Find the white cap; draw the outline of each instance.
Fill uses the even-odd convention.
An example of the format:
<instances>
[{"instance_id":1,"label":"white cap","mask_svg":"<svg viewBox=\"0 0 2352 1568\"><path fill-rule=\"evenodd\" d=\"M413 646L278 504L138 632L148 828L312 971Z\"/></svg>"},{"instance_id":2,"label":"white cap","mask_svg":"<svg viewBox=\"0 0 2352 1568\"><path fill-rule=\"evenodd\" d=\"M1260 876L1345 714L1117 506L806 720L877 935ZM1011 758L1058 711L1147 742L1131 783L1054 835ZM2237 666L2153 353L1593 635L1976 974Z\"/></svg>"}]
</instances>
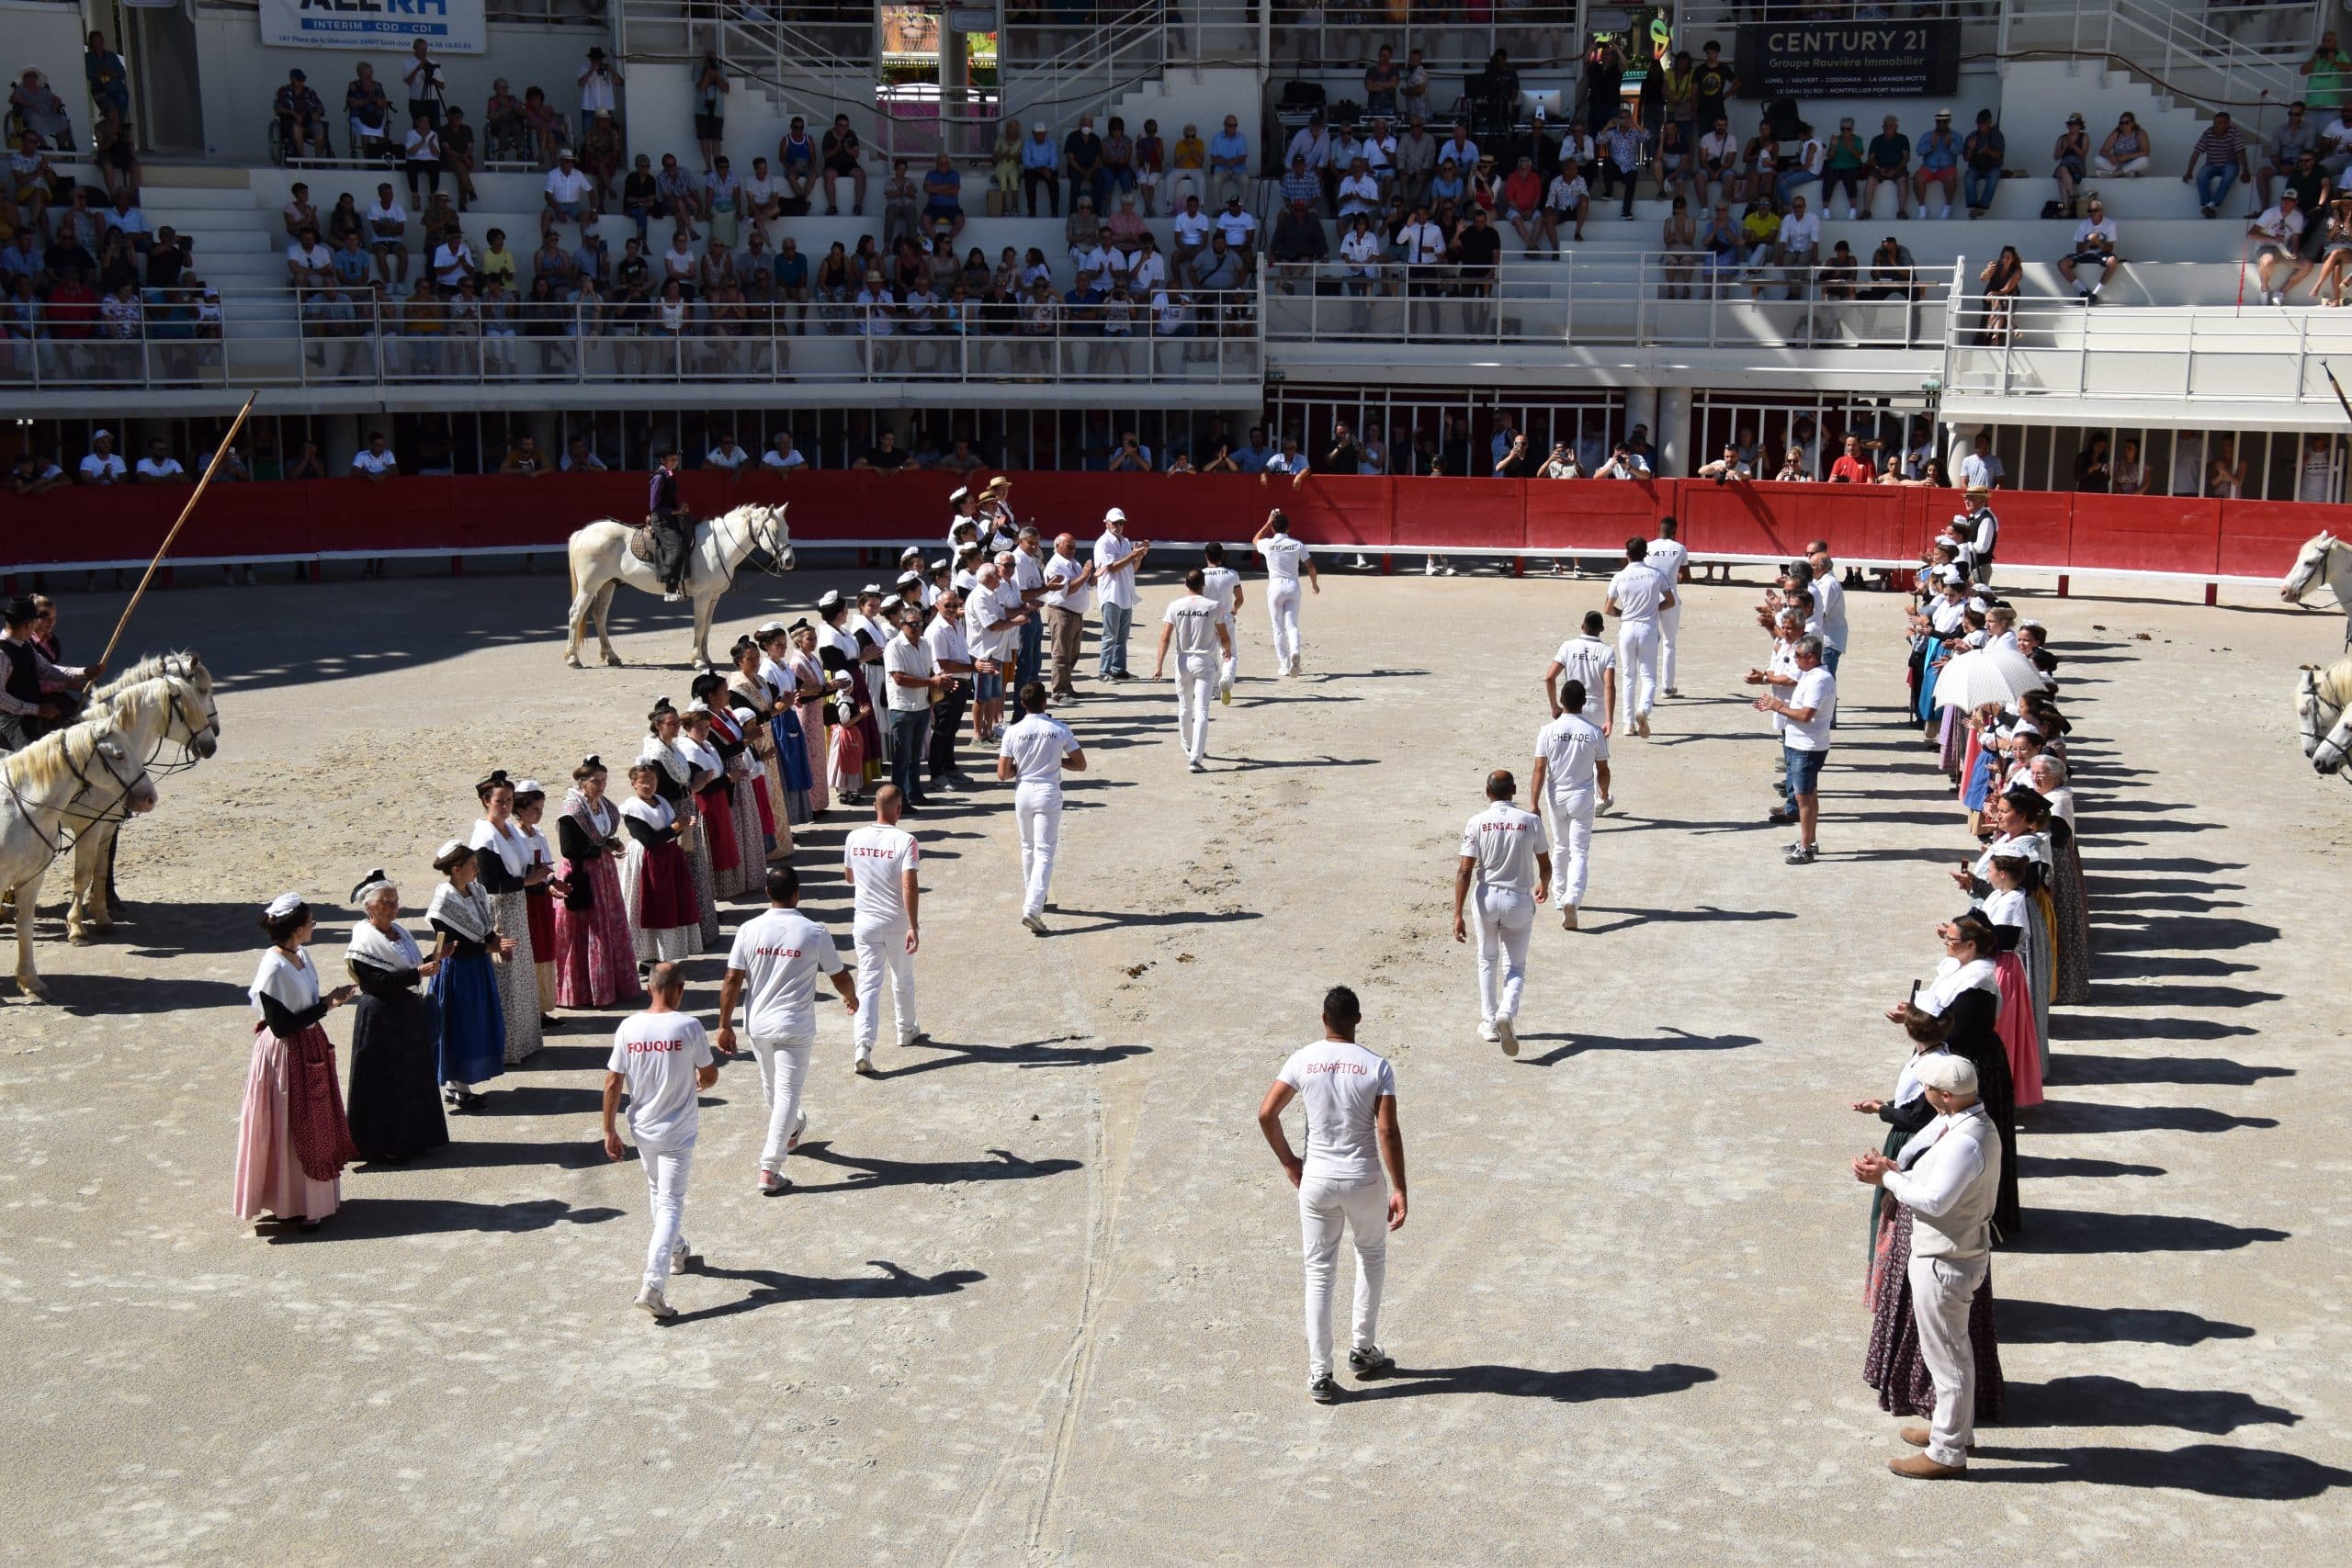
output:
<instances>
[{"instance_id":1,"label":"white cap","mask_svg":"<svg viewBox=\"0 0 2352 1568\"><path fill-rule=\"evenodd\" d=\"M546 792L544 787L537 779L526 778L513 784L514 792L518 797L536 794L543 795Z\"/></svg>"},{"instance_id":2,"label":"white cap","mask_svg":"<svg viewBox=\"0 0 2352 1568\"><path fill-rule=\"evenodd\" d=\"M919 560L922 558L922 551L920 546L910 546L901 551L900 560L905 561L910 558Z\"/></svg>"},{"instance_id":3,"label":"white cap","mask_svg":"<svg viewBox=\"0 0 2352 1568\"><path fill-rule=\"evenodd\" d=\"M1965 1058L1944 1051L1924 1053L1913 1068L1914 1077L1924 1086L1948 1094L1974 1095L1978 1089L1978 1076L1973 1064Z\"/></svg>"},{"instance_id":4,"label":"white cap","mask_svg":"<svg viewBox=\"0 0 2352 1568\"><path fill-rule=\"evenodd\" d=\"M828 611L842 604L842 594L837 590L827 590L817 602L817 607L821 611Z\"/></svg>"},{"instance_id":5,"label":"white cap","mask_svg":"<svg viewBox=\"0 0 2352 1568\"><path fill-rule=\"evenodd\" d=\"M959 487L951 493L949 498L951 504L964 501L969 496L969 490L966 487Z\"/></svg>"},{"instance_id":6,"label":"white cap","mask_svg":"<svg viewBox=\"0 0 2352 1568\"><path fill-rule=\"evenodd\" d=\"M776 636L785 635L787 629L780 621L771 620L763 623L756 628L754 635L756 640L764 640Z\"/></svg>"},{"instance_id":7,"label":"white cap","mask_svg":"<svg viewBox=\"0 0 2352 1568\"><path fill-rule=\"evenodd\" d=\"M304 906L305 900L299 893L288 891L280 894L266 906L265 912L267 918L274 919L287 917Z\"/></svg>"},{"instance_id":8,"label":"white cap","mask_svg":"<svg viewBox=\"0 0 2352 1568\"><path fill-rule=\"evenodd\" d=\"M870 582L859 589L859 597L872 596L880 597L882 593L882 589L878 583Z\"/></svg>"},{"instance_id":9,"label":"white cap","mask_svg":"<svg viewBox=\"0 0 2352 1568\"><path fill-rule=\"evenodd\" d=\"M89 440L94 445L100 440L109 440L113 438L113 434L109 429L100 428L93 433Z\"/></svg>"},{"instance_id":10,"label":"white cap","mask_svg":"<svg viewBox=\"0 0 2352 1568\"><path fill-rule=\"evenodd\" d=\"M921 573L910 570L899 575L896 581L898 587L901 589L910 586L920 586L924 580Z\"/></svg>"},{"instance_id":11,"label":"white cap","mask_svg":"<svg viewBox=\"0 0 2352 1568\"><path fill-rule=\"evenodd\" d=\"M708 716L711 711L707 703L701 698L692 699L683 711L684 716Z\"/></svg>"},{"instance_id":12,"label":"white cap","mask_svg":"<svg viewBox=\"0 0 2352 1568\"><path fill-rule=\"evenodd\" d=\"M1104 524L1122 523L1126 522L1126 516L1122 509L1114 506L1107 510L1103 518Z\"/></svg>"},{"instance_id":13,"label":"white cap","mask_svg":"<svg viewBox=\"0 0 2352 1568\"><path fill-rule=\"evenodd\" d=\"M454 838L445 841L435 850L433 860L439 861L447 859L468 848L463 840Z\"/></svg>"},{"instance_id":14,"label":"white cap","mask_svg":"<svg viewBox=\"0 0 2352 1568\"><path fill-rule=\"evenodd\" d=\"M1941 580L1948 583L1959 583L1965 581L1964 574L1958 566L1946 566L1941 572Z\"/></svg>"}]
</instances>

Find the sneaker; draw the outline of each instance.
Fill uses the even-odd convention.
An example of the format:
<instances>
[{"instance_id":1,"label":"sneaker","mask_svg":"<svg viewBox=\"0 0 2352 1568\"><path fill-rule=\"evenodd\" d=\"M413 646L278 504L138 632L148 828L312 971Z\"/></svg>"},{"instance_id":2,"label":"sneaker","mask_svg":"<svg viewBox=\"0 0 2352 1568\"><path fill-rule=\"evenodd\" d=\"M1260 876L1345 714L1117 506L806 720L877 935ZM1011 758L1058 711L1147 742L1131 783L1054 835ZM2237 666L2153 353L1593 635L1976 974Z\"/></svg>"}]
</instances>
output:
<instances>
[{"instance_id":1,"label":"sneaker","mask_svg":"<svg viewBox=\"0 0 2352 1568\"><path fill-rule=\"evenodd\" d=\"M1651 728L1648 716L1645 715L1637 718L1635 724L1636 733L1645 739L1651 738Z\"/></svg>"},{"instance_id":2,"label":"sneaker","mask_svg":"<svg viewBox=\"0 0 2352 1568\"><path fill-rule=\"evenodd\" d=\"M1351 1371L1360 1379L1382 1376L1395 1370L1394 1359L1375 1346L1350 1350L1348 1361Z\"/></svg>"},{"instance_id":3,"label":"sneaker","mask_svg":"<svg viewBox=\"0 0 2352 1568\"><path fill-rule=\"evenodd\" d=\"M1611 812L1615 806L1613 795L1603 795L1599 800L1596 807L1596 815L1605 816Z\"/></svg>"},{"instance_id":4,"label":"sneaker","mask_svg":"<svg viewBox=\"0 0 2352 1568\"><path fill-rule=\"evenodd\" d=\"M649 1284L642 1287L635 1300L635 1305L659 1321L666 1321L678 1315L676 1309L668 1303L662 1292L659 1287Z\"/></svg>"},{"instance_id":5,"label":"sneaker","mask_svg":"<svg viewBox=\"0 0 2352 1568\"><path fill-rule=\"evenodd\" d=\"M1683 694L1679 688L1669 686L1664 689L1663 694L1671 698L1680 698Z\"/></svg>"},{"instance_id":6,"label":"sneaker","mask_svg":"<svg viewBox=\"0 0 2352 1568\"><path fill-rule=\"evenodd\" d=\"M1029 913L1023 916L1021 923L1033 932L1040 936L1047 935L1049 931L1039 913Z\"/></svg>"},{"instance_id":7,"label":"sneaker","mask_svg":"<svg viewBox=\"0 0 2352 1568\"><path fill-rule=\"evenodd\" d=\"M789 1183L775 1171L762 1168L758 1172L755 1186L757 1191L767 1196L778 1195L788 1190Z\"/></svg>"},{"instance_id":8,"label":"sneaker","mask_svg":"<svg viewBox=\"0 0 2352 1568\"><path fill-rule=\"evenodd\" d=\"M787 1138L786 1154L792 1153L796 1149L808 1125L808 1118L804 1108L797 1112L795 1124Z\"/></svg>"},{"instance_id":9,"label":"sneaker","mask_svg":"<svg viewBox=\"0 0 2352 1568\"><path fill-rule=\"evenodd\" d=\"M1337 1403L1340 1397L1340 1392L1334 1379L1328 1373L1311 1380L1308 1392L1310 1399L1318 1404L1329 1404Z\"/></svg>"},{"instance_id":10,"label":"sneaker","mask_svg":"<svg viewBox=\"0 0 2352 1568\"><path fill-rule=\"evenodd\" d=\"M1769 811L1765 819L1769 824L1781 825L1793 824L1800 819L1797 813L1785 807L1777 807Z\"/></svg>"},{"instance_id":11,"label":"sneaker","mask_svg":"<svg viewBox=\"0 0 2352 1568\"><path fill-rule=\"evenodd\" d=\"M1372 569L1372 564L1363 554L1359 553L1354 558L1354 569L1360 570L1368 570Z\"/></svg>"},{"instance_id":12,"label":"sneaker","mask_svg":"<svg viewBox=\"0 0 2352 1568\"><path fill-rule=\"evenodd\" d=\"M1807 845L1799 845L1788 852L1784 858L1787 864L1798 865L1814 863L1817 858L1817 852L1815 847Z\"/></svg>"},{"instance_id":13,"label":"sneaker","mask_svg":"<svg viewBox=\"0 0 2352 1568\"><path fill-rule=\"evenodd\" d=\"M1494 1024L1502 1052L1507 1057L1516 1057L1519 1054L1519 1043L1512 1020L1498 1018Z\"/></svg>"},{"instance_id":14,"label":"sneaker","mask_svg":"<svg viewBox=\"0 0 2352 1568\"><path fill-rule=\"evenodd\" d=\"M696 1260L682 1240L673 1249L671 1255L671 1270L673 1274L681 1274L689 1271Z\"/></svg>"},{"instance_id":15,"label":"sneaker","mask_svg":"<svg viewBox=\"0 0 2352 1568\"><path fill-rule=\"evenodd\" d=\"M683 602L683 594L675 590L664 590L664 602L673 604Z\"/></svg>"},{"instance_id":16,"label":"sneaker","mask_svg":"<svg viewBox=\"0 0 2352 1568\"><path fill-rule=\"evenodd\" d=\"M1188 772L1194 773L1201 773L1206 771L1203 761L1196 760L1190 760L1188 763Z\"/></svg>"},{"instance_id":17,"label":"sneaker","mask_svg":"<svg viewBox=\"0 0 2352 1568\"><path fill-rule=\"evenodd\" d=\"M873 1078L879 1076L873 1064L870 1054L862 1052L858 1054L854 1063L854 1073L862 1077Z\"/></svg>"},{"instance_id":18,"label":"sneaker","mask_svg":"<svg viewBox=\"0 0 2352 1568\"><path fill-rule=\"evenodd\" d=\"M1495 1021L1488 1019L1484 1019L1479 1025L1478 1035L1482 1042L1492 1043L1498 1043L1501 1038Z\"/></svg>"},{"instance_id":19,"label":"sneaker","mask_svg":"<svg viewBox=\"0 0 2352 1568\"><path fill-rule=\"evenodd\" d=\"M1219 688L1219 701L1226 705L1230 705L1232 698L1232 690L1230 682L1221 682Z\"/></svg>"},{"instance_id":20,"label":"sneaker","mask_svg":"<svg viewBox=\"0 0 2352 1568\"><path fill-rule=\"evenodd\" d=\"M1432 557L1425 561L1424 575L1430 577L1435 577L1441 574L1436 558Z\"/></svg>"},{"instance_id":21,"label":"sneaker","mask_svg":"<svg viewBox=\"0 0 2352 1568\"><path fill-rule=\"evenodd\" d=\"M2210 220L2216 216L2217 209L2211 205L2200 205L2200 215L2204 218Z\"/></svg>"},{"instance_id":22,"label":"sneaker","mask_svg":"<svg viewBox=\"0 0 2352 1568\"><path fill-rule=\"evenodd\" d=\"M898 1043L901 1049L929 1043L932 1037L925 1032L919 1029L913 1031L900 1033Z\"/></svg>"},{"instance_id":23,"label":"sneaker","mask_svg":"<svg viewBox=\"0 0 2352 1568\"><path fill-rule=\"evenodd\" d=\"M1574 906L1565 906L1562 909L1562 930L1573 931L1579 929L1577 908Z\"/></svg>"}]
</instances>

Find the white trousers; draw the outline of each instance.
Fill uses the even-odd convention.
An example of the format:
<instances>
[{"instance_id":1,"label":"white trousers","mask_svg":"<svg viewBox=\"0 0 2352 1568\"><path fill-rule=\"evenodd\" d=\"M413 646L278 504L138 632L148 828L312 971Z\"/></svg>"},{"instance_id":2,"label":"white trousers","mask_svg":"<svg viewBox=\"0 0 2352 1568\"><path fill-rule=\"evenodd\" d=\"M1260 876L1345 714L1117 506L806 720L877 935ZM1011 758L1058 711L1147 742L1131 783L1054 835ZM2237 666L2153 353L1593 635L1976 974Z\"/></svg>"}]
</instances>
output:
<instances>
[{"instance_id":1,"label":"white trousers","mask_svg":"<svg viewBox=\"0 0 2352 1568\"><path fill-rule=\"evenodd\" d=\"M879 1035L879 997L887 973L899 1038L901 1044L916 1032L913 955L905 951L909 927L903 919L881 920L861 919L853 927L858 1008L854 1019L854 1045L858 1057L869 1056Z\"/></svg>"},{"instance_id":2,"label":"white trousers","mask_svg":"<svg viewBox=\"0 0 2352 1568\"><path fill-rule=\"evenodd\" d=\"M1017 787L1014 801L1023 888L1023 916L1041 915L1048 900L1063 805L1059 785L1047 783L1023 783Z\"/></svg>"},{"instance_id":3,"label":"white trousers","mask_svg":"<svg viewBox=\"0 0 2352 1568\"><path fill-rule=\"evenodd\" d=\"M1387 1230L1385 1180L1376 1177L1351 1185L1317 1178L1303 1179L1298 1190L1304 1249L1305 1317L1311 1379L1329 1375L1332 1370L1331 1310L1335 1265L1343 1224L1351 1234L1357 1264L1351 1347L1361 1349L1374 1347L1385 1274Z\"/></svg>"},{"instance_id":4,"label":"white trousers","mask_svg":"<svg viewBox=\"0 0 2352 1568\"><path fill-rule=\"evenodd\" d=\"M1553 889L1555 908L1579 908L1587 888L1589 852L1596 807L1596 789L1590 784L1563 789L1546 786L1546 794L1551 808L1555 859Z\"/></svg>"},{"instance_id":5,"label":"white trousers","mask_svg":"<svg viewBox=\"0 0 2352 1568\"><path fill-rule=\"evenodd\" d=\"M660 1290L667 1281L673 1254L688 1247L683 1230L683 1216L694 1145L675 1147L651 1143L637 1139L638 1153L648 1182L651 1232L643 1276L644 1284Z\"/></svg>"},{"instance_id":6,"label":"white trousers","mask_svg":"<svg viewBox=\"0 0 2352 1568\"><path fill-rule=\"evenodd\" d=\"M1682 607L1679 601L1675 604L1660 609L1658 618L1657 686L1663 690L1676 689L1676 654Z\"/></svg>"},{"instance_id":7,"label":"white trousers","mask_svg":"<svg viewBox=\"0 0 2352 1568\"><path fill-rule=\"evenodd\" d=\"M1267 595L1273 643L1279 669L1286 669L1300 652L1299 612L1300 586L1296 583L1270 582Z\"/></svg>"},{"instance_id":8,"label":"white trousers","mask_svg":"<svg viewBox=\"0 0 2352 1568\"><path fill-rule=\"evenodd\" d=\"M1180 736L1189 760L1196 763L1205 759L1210 710L1216 693L1217 660L1215 655L1179 654L1174 673Z\"/></svg>"},{"instance_id":9,"label":"white trousers","mask_svg":"<svg viewBox=\"0 0 2352 1568\"><path fill-rule=\"evenodd\" d=\"M1939 1464L1963 1467L1973 1433L1973 1409L1977 1373L1968 1327L1971 1303L1990 1265L1988 1254L1965 1261L1943 1258L1923 1258L1914 1255L1909 1261L1908 1277L1921 1355L1934 1382L1935 1401L1927 1455Z\"/></svg>"},{"instance_id":10,"label":"white trousers","mask_svg":"<svg viewBox=\"0 0 2352 1568\"><path fill-rule=\"evenodd\" d=\"M749 1043L757 1062L764 1103L768 1112L768 1130L759 1163L763 1171L780 1172L785 1168L787 1145L798 1116L813 1044L813 1041L754 1036Z\"/></svg>"},{"instance_id":11,"label":"white trousers","mask_svg":"<svg viewBox=\"0 0 2352 1568\"><path fill-rule=\"evenodd\" d=\"M1228 639L1228 650L1223 658L1219 672L1220 691L1229 691L1237 678L1238 669L1238 630L1231 615L1228 611L1220 616L1219 624L1226 628Z\"/></svg>"},{"instance_id":12,"label":"white trousers","mask_svg":"<svg viewBox=\"0 0 2352 1568\"><path fill-rule=\"evenodd\" d=\"M1657 688L1659 629L1655 622L1621 622L1618 665L1623 690L1624 715L1628 725L1652 712Z\"/></svg>"},{"instance_id":13,"label":"white trousers","mask_svg":"<svg viewBox=\"0 0 2352 1568\"><path fill-rule=\"evenodd\" d=\"M1530 895L1502 886L1478 886L1473 889L1472 914L1477 946L1477 976L1481 1021L1515 1020L1520 1009L1535 907Z\"/></svg>"}]
</instances>

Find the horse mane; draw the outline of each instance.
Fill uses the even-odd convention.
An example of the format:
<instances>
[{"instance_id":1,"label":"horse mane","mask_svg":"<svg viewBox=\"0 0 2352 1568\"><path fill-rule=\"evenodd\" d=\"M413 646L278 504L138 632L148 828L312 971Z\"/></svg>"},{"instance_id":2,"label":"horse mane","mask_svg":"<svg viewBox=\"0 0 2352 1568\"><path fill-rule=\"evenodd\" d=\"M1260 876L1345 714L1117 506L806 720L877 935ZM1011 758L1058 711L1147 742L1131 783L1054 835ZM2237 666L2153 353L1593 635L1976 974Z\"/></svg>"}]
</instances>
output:
<instances>
[{"instance_id":1,"label":"horse mane","mask_svg":"<svg viewBox=\"0 0 2352 1568\"><path fill-rule=\"evenodd\" d=\"M142 681L175 676L187 681L200 695L210 696L214 680L198 655L187 650L149 655L91 692L92 700L102 703Z\"/></svg>"},{"instance_id":2,"label":"horse mane","mask_svg":"<svg viewBox=\"0 0 2352 1568\"><path fill-rule=\"evenodd\" d=\"M2323 667L2313 667L2314 691L2324 702L2330 704L2340 713L2346 707L2352 707L2352 657L2346 657Z\"/></svg>"},{"instance_id":3,"label":"horse mane","mask_svg":"<svg viewBox=\"0 0 2352 1568\"><path fill-rule=\"evenodd\" d=\"M40 794L53 786L67 768L87 770L100 739L120 733L111 712L101 716L50 733L0 761L0 774L12 790Z\"/></svg>"}]
</instances>

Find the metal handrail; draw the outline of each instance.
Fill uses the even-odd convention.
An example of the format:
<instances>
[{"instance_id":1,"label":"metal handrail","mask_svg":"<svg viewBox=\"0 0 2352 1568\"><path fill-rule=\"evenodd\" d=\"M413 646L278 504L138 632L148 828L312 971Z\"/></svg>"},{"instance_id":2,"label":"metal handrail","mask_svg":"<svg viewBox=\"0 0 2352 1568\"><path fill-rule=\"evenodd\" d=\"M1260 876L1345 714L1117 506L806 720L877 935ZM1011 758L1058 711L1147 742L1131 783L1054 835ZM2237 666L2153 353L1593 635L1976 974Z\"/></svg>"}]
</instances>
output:
<instances>
[{"instance_id":1,"label":"metal handrail","mask_svg":"<svg viewBox=\"0 0 2352 1568\"><path fill-rule=\"evenodd\" d=\"M1100 309L1056 299L1046 312L1027 304L978 304L962 321L936 314L930 331L915 327L901 306L858 296L741 304L740 331L711 330L704 319L688 315L676 332L663 331L658 301L498 301L489 317L416 331L409 302L328 288L234 291L149 290L129 334L116 323L37 305L32 337L14 319L0 326L0 391L220 390L260 385L386 389L425 385L593 384L617 381L900 381L1260 382L1263 373L1262 293L1254 288L1219 292L1177 291L1186 331L1166 332L1148 299L1135 300L1128 337L1106 335Z\"/></svg>"},{"instance_id":2,"label":"metal handrail","mask_svg":"<svg viewBox=\"0 0 2352 1568\"><path fill-rule=\"evenodd\" d=\"M2075 0L2002 0L1997 51L2006 59L2059 47L2071 55L2102 55L2113 65L2143 76L2171 96L2220 107L2284 104L2301 96L2298 65L2316 40L2320 7L2310 3L2247 7L2249 14L2270 24L2278 34L2267 49L2204 21L2185 7L2128 0L2091 7ZM2211 76L2217 91L2200 91L2192 77Z\"/></svg>"},{"instance_id":3,"label":"metal handrail","mask_svg":"<svg viewBox=\"0 0 2352 1568\"><path fill-rule=\"evenodd\" d=\"M2334 407L2323 366L2327 357L2352 355L2352 321L2335 312L2261 307L2135 307L2126 310L2101 310L2051 301L2016 300L2004 311L1982 300L1964 303L1951 311L1941 384L1944 396L2147 401L2246 402Z\"/></svg>"}]
</instances>

